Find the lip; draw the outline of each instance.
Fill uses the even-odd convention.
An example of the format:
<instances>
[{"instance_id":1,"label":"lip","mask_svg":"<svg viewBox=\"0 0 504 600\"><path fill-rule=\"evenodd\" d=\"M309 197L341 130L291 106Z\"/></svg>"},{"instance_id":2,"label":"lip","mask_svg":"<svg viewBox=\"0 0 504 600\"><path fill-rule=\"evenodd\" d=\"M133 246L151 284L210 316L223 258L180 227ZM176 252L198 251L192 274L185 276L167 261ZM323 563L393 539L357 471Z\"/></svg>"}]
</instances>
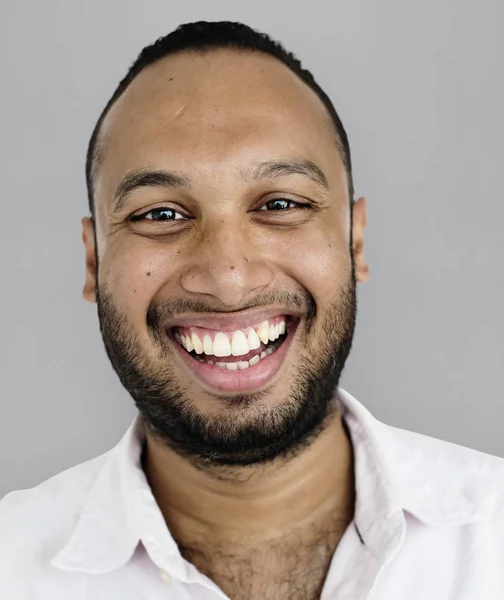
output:
<instances>
[{"instance_id":1,"label":"lip","mask_svg":"<svg viewBox=\"0 0 504 600\"><path fill-rule=\"evenodd\" d=\"M242 371L232 371L204 363L195 359L187 352L170 336L170 340L175 347L177 354L188 369L205 387L214 392L235 393L239 392L248 393L258 390L266 385L271 383L282 368L291 345L299 322L295 323L291 322L287 330L287 335L284 341L276 351L262 359L256 364Z\"/></svg>"},{"instance_id":2,"label":"lip","mask_svg":"<svg viewBox=\"0 0 504 600\"><path fill-rule=\"evenodd\" d=\"M284 316L298 320L302 316L281 308L272 308L266 309L262 308L239 312L208 316L196 315L192 316L188 315L173 320L165 326L165 330L171 329L175 327L190 327L190 326L223 331L231 331L248 328L261 323L262 321L271 319L275 317Z\"/></svg>"}]
</instances>

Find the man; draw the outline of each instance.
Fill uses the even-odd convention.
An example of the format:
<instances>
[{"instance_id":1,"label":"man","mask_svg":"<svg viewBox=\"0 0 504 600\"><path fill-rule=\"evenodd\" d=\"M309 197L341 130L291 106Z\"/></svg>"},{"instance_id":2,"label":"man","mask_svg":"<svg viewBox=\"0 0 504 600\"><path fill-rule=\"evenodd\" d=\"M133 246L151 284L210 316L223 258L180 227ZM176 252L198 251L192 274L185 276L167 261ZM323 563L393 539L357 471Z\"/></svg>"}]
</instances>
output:
<instances>
[{"instance_id":1,"label":"man","mask_svg":"<svg viewBox=\"0 0 504 600\"><path fill-rule=\"evenodd\" d=\"M352 344L356 313L356 282L369 278L364 256L365 200L354 201L349 147L345 131L328 97L298 61L272 40L238 23L197 23L184 26L142 51L101 115L89 144L87 174L91 217L82 220L86 262L85 299L97 303L101 331L110 361L140 412L123 439L111 452L60 474L32 490L12 492L0 504L0 597L7 599L259 599L484 600L504 598L503 483L501 460L381 424L337 384Z\"/></svg>"}]
</instances>

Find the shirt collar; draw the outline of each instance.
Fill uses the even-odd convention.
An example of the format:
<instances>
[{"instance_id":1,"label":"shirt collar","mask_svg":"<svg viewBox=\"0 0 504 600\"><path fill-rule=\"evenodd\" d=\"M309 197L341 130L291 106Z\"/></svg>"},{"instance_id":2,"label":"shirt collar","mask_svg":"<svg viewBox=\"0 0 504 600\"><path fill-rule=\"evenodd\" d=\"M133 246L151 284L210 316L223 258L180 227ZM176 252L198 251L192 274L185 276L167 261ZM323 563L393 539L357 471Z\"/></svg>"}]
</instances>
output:
<instances>
[{"instance_id":1,"label":"shirt collar","mask_svg":"<svg viewBox=\"0 0 504 600\"><path fill-rule=\"evenodd\" d=\"M388 426L375 419L364 406L344 390L338 389L338 400L340 412L348 427L354 449L354 463L356 487L356 499L354 520L363 542L373 550L374 540L378 540L375 549L377 553L383 545L383 536L374 535L378 529L386 530L388 521L398 513L407 512L429 527L444 527L457 526L476 521L480 516L474 503L465 496L460 482L450 478L450 469L443 465L443 457L437 456L429 438Z\"/></svg>"},{"instance_id":2,"label":"shirt collar","mask_svg":"<svg viewBox=\"0 0 504 600\"><path fill-rule=\"evenodd\" d=\"M171 572L183 580L187 580L187 569L176 544L168 529L153 495L141 465L141 456L145 438L143 418L138 413L132 423L117 446L108 453L105 463L91 487L70 538L63 548L54 555L50 562L52 566L69 571L79 571L94 574L103 574L120 568L130 560L140 541L159 568Z\"/></svg>"},{"instance_id":3,"label":"shirt collar","mask_svg":"<svg viewBox=\"0 0 504 600\"><path fill-rule=\"evenodd\" d=\"M432 468L436 458L423 454L421 446L413 446L402 439L401 432L378 421L354 398L340 388L337 393L340 410L349 430L354 450L356 497L354 521L362 541L373 553L378 554L390 536L397 536L397 531L392 531L391 524L402 511L408 511L427 526L437 527L462 525L478 518L475 507L456 486L446 482L442 472ZM182 557L175 542L168 529L148 483L140 462L144 438L143 418L138 414L118 445L107 454L105 462L91 487L70 538L65 545L50 561L50 565L64 570L100 574L112 571L125 565L133 555L140 541L156 565L182 580L189 581L194 570Z\"/></svg>"},{"instance_id":4,"label":"shirt collar","mask_svg":"<svg viewBox=\"0 0 504 600\"><path fill-rule=\"evenodd\" d=\"M68 571L82 571L95 574L105 573L120 567L130 559L140 538L138 525L133 508L133 498L138 492L138 483L141 478L140 462L143 419L137 415L118 445L106 455L105 463L97 475L90 489L71 536L67 543L50 561L51 565Z\"/></svg>"}]
</instances>

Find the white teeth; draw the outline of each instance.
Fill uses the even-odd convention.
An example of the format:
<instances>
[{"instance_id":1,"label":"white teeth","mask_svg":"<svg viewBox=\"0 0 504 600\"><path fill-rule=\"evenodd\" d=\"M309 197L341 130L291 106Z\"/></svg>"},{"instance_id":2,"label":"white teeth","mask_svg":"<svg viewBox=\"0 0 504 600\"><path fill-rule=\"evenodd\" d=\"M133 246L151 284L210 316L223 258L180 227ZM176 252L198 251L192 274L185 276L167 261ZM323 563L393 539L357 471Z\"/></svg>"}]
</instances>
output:
<instances>
[{"instance_id":1,"label":"white teeth","mask_svg":"<svg viewBox=\"0 0 504 600\"><path fill-rule=\"evenodd\" d=\"M238 365L237 363L217 362L216 361L215 366L219 367L223 369L233 370L238 370ZM237 366L235 368L234 364L235 365ZM234 366L230 366L231 365L232 365Z\"/></svg>"},{"instance_id":2,"label":"white teeth","mask_svg":"<svg viewBox=\"0 0 504 600\"><path fill-rule=\"evenodd\" d=\"M222 332L218 332L214 338L213 347L213 351L215 356L220 357L226 357L231 355L231 345L228 336Z\"/></svg>"},{"instance_id":3,"label":"white teeth","mask_svg":"<svg viewBox=\"0 0 504 600\"><path fill-rule=\"evenodd\" d=\"M233 371L244 370L257 364L261 360L274 352L274 348L267 348L267 349L260 354L261 355L256 355L249 360L251 361L220 362L216 362L215 366L225 369ZM211 361L208 361L208 364L215 364Z\"/></svg>"},{"instance_id":4,"label":"white teeth","mask_svg":"<svg viewBox=\"0 0 504 600\"><path fill-rule=\"evenodd\" d=\"M194 332L185 336L177 332L174 334L175 340L189 352L193 351L198 355L204 353L209 356L225 357L230 356L243 356L247 354L252 350L260 349L261 343L267 345L268 343L276 340L286 332L286 322L282 321L274 325L265 320L260 325L257 331L252 328L248 329L247 333L241 330L227 333L221 332L217 332L213 341L209 334L205 334L202 340L198 334Z\"/></svg>"},{"instance_id":5,"label":"white teeth","mask_svg":"<svg viewBox=\"0 0 504 600\"><path fill-rule=\"evenodd\" d=\"M226 369L234 371L239 370L244 370L258 363L260 359L259 355L255 355L250 361L226 362L216 362L215 366ZM215 364L211 361L209 361L209 364Z\"/></svg>"},{"instance_id":6,"label":"white teeth","mask_svg":"<svg viewBox=\"0 0 504 600\"><path fill-rule=\"evenodd\" d=\"M199 337L196 333L192 333L191 335L191 339L194 350L197 354L202 354L204 349L203 347L203 343L201 341Z\"/></svg>"},{"instance_id":7,"label":"white teeth","mask_svg":"<svg viewBox=\"0 0 504 600\"><path fill-rule=\"evenodd\" d=\"M248 341L243 331L239 330L233 332L232 340L231 345L231 352L233 356L241 356L246 354L250 351Z\"/></svg>"},{"instance_id":8,"label":"white teeth","mask_svg":"<svg viewBox=\"0 0 504 600\"><path fill-rule=\"evenodd\" d=\"M247 339L250 350L254 350L259 348L261 344L261 341L258 336L254 329L250 329L248 333Z\"/></svg>"},{"instance_id":9,"label":"white teeth","mask_svg":"<svg viewBox=\"0 0 504 600\"><path fill-rule=\"evenodd\" d=\"M269 328L270 330L269 324L267 321L263 321L260 326L257 332L257 334L262 343L267 344L269 340Z\"/></svg>"},{"instance_id":10,"label":"white teeth","mask_svg":"<svg viewBox=\"0 0 504 600\"><path fill-rule=\"evenodd\" d=\"M182 342L185 348L188 352L190 352L194 350L194 347L190 336L189 335L184 337Z\"/></svg>"},{"instance_id":11,"label":"white teeth","mask_svg":"<svg viewBox=\"0 0 504 600\"><path fill-rule=\"evenodd\" d=\"M212 340L209 335L205 335L203 341L203 350L206 355L213 355L213 344Z\"/></svg>"}]
</instances>

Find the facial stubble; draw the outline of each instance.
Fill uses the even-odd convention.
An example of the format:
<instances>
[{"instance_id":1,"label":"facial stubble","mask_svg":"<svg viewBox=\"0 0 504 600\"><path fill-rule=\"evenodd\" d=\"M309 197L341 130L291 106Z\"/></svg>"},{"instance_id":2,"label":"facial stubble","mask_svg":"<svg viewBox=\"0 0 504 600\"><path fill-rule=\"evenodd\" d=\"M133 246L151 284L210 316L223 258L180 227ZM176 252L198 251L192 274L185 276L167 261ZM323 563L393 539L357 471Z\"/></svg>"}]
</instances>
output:
<instances>
[{"instance_id":1,"label":"facial stubble","mask_svg":"<svg viewBox=\"0 0 504 600\"><path fill-rule=\"evenodd\" d=\"M183 307L203 312L205 307L199 303L174 301L150 307L146 325L158 357L156 361L143 347L125 315L120 312L111 294L101 285L97 292L98 314L102 336L109 359L122 384L132 397L146 424L154 435L177 453L199 466L235 466L265 463L281 457L289 458L294 456L318 436L335 413L334 394L353 342L357 310L355 268L352 260L351 272L338 300L321 313L317 311L314 299L307 291L297 294L277 295L276 300L288 310L288 306L303 307L306 317L304 321L306 346L297 366L295 375L281 402L267 402L274 390L268 387L256 393L215 396L223 408L218 414L204 414L185 388L179 384L172 358L173 352L164 332L158 327L163 315L175 313ZM316 342L313 333L317 328Z\"/></svg>"}]
</instances>

